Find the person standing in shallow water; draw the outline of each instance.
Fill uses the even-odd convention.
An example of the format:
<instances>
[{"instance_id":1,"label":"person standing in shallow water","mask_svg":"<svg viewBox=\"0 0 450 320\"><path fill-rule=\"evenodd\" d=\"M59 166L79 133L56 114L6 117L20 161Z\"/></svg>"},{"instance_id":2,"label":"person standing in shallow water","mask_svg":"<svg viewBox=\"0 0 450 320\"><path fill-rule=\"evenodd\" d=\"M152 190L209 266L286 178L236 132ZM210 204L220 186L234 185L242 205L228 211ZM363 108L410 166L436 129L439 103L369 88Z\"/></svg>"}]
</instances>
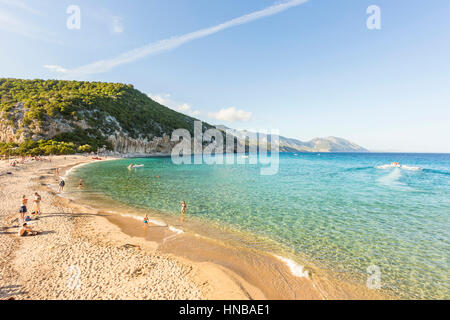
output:
<instances>
[{"instance_id":1,"label":"person standing in shallow water","mask_svg":"<svg viewBox=\"0 0 450 320\"><path fill-rule=\"evenodd\" d=\"M181 223L185 222L184 221L187 207L185 201L182 201L180 202L181 206Z\"/></svg>"},{"instance_id":2,"label":"person standing in shallow water","mask_svg":"<svg viewBox=\"0 0 450 320\"><path fill-rule=\"evenodd\" d=\"M59 193L63 192L65 185L65 181L63 180L61 180L59 184L59 189L58 191Z\"/></svg>"},{"instance_id":3,"label":"person standing in shallow water","mask_svg":"<svg viewBox=\"0 0 450 320\"><path fill-rule=\"evenodd\" d=\"M83 186L83 180L81 179L80 178L78 186L78 190L81 190Z\"/></svg>"}]
</instances>

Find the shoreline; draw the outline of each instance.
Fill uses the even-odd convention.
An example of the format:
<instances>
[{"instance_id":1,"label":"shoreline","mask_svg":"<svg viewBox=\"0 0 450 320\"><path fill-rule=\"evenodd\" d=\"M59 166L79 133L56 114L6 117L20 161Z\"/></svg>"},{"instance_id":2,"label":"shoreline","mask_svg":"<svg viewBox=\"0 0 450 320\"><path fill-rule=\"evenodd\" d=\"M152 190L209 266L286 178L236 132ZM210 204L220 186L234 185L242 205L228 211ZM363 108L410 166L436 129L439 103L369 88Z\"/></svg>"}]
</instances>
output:
<instances>
[{"instance_id":1,"label":"shoreline","mask_svg":"<svg viewBox=\"0 0 450 320\"><path fill-rule=\"evenodd\" d=\"M194 229L192 224L186 228L182 226L183 230L178 229L178 218L165 216L161 212L152 216L153 210L134 208L112 199L102 194L102 199L94 204L100 211L103 203L115 202L126 207L125 211L112 210L114 214L107 217L109 221L120 227L122 232L135 237L145 238L150 241L157 241L160 251L197 262L208 261L227 269L236 275L240 276L261 290L267 299L396 299L384 293L367 289L364 285L338 280L332 273L306 263L306 268L290 258L273 253L243 246L240 241L244 240L242 233L236 231L231 234L231 230L219 231L232 237L234 243L223 242L216 232L210 230L217 228L210 224L199 228L197 220ZM142 225L143 212L149 213L151 225L155 228L168 228L172 233L153 232L150 236L139 231ZM170 239L170 244L165 242L166 238ZM268 278L271 285L265 285ZM322 291L321 287L328 288ZM112 212L109 208L106 212ZM94 200L90 199L89 204Z\"/></svg>"},{"instance_id":2,"label":"shoreline","mask_svg":"<svg viewBox=\"0 0 450 320\"><path fill-rule=\"evenodd\" d=\"M94 245L98 251L111 252L123 247L126 252L113 253L109 258L114 262L116 257L128 262L136 260L136 253L145 260L157 258L172 266L161 271L165 281L158 281L155 299L319 299L393 299L381 293L367 289L363 286L348 283L334 279L319 270L314 270L311 277L306 277L301 268L285 258L224 245L207 238L179 232L157 223L150 224L149 229L144 229L143 223L133 218L105 212L97 206L90 208L76 200L59 196L51 187L56 177L50 173L55 166L55 162L39 167L41 173L45 171L47 175L33 173L33 189L37 186L46 195L43 200L52 204L68 214L64 217L57 217L71 228L72 239L64 239L69 243L85 243L88 247ZM45 294L41 288L31 294L18 295L18 298L33 299L38 297L42 299L127 299L117 291L123 292L129 282L124 283L130 273L137 272L139 281L148 282L153 280L146 268L110 270L104 265L92 269L92 264L87 258L82 265L83 269L101 278L98 273L107 272L105 278L113 278L114 285L107 290L95 281L83 280L83 284L91 290L62 290L61 285L61 269L57 278L59 291ZM20 277L23 272L17 265L24 262L20 254L33 252L33 242L44 242L36 245L65 252L67 259L74 260L87 254L74 250L69 250L56 239L45 239L40 237L20 238L15 234L7 234L12 244L8 250L0 249L14 258L9 262L2 264L2 270L8 270L9 277L0 277L0 298L11 296L14 291L4 292L6 287L14 285L14 273ZM72 161L60 161L63 157L57 157L58 167L64 167L64 176L78 165L84 165L95 160L78 156L68 156ZM153 287L148 286L140 287L135 283L134 287L125 291L128 298L152 298ZM47 269L50 274L56 272L42 258L37 260L34 266L39 269ZM39 285L34 278L26 277L35 287ZM5 186L4 175L0 175L0 183ZM59 229L51 237L59 238ZM37 223L42 227L46 226L40 219ZM3 226L5 220L2 214L0 220ZM52 287L52 281L48 278L48 286ZM18 245L20 250L10 250ZM32 275L34 270L27 269ZM142 265L134 261L134 265ZM180 286L184 289L180 293Z\"/></svg>"}]
</instances>

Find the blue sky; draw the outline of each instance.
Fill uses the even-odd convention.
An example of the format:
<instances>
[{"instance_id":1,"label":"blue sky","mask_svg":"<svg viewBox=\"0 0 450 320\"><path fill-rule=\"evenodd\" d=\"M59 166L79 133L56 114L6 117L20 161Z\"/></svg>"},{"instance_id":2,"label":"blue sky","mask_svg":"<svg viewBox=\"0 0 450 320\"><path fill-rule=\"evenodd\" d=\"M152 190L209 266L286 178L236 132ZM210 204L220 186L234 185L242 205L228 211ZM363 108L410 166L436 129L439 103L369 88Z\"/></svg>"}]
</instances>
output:
<instances>
[{"instance_id":1,"label":"blue sky","mask_svg":"<svg viewBox=\"0 0 450 320\"><path fill-rule=\"evenodd\" d=\"M450 152L450 2L446 0L421 1L393 0L310 0L303 3L299 0L280 1L272 0L147 0L143 1L83 0L0 0L0 77L89 80L129 83L168 106L213 124L224 124L234 128L263 129L278 129L281 135L306 140L316 137L336 136L348 139L374 151L425 152ZM381 10L381 30L370 30L366 27L367 7L376 4ZM81 29L69 30L65 24L69 16L66 12L68 5L78 5L81 11ZM256 16L262 9L263 17Z\"/></svg>"}]
</instances>

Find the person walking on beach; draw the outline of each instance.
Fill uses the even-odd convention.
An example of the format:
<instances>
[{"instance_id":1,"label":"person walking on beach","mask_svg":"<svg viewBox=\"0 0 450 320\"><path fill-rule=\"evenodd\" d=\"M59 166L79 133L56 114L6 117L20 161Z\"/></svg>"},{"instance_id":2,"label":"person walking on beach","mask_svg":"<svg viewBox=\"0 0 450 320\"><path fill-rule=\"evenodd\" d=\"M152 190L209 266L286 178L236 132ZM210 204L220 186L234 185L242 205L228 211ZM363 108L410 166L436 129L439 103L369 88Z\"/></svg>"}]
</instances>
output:
<instances>
[{"instance_id":1,"label":"person walking on beach","mask_svg":"<svg viewBox=\"0 0 450 320\"><path fill-rule=\"evenodd\" d=\"M33 211L36 216L40 215L41 213L40 207L41 197L38 193L39 192L35 192L34 197L34 201L33 199L34 205Z\"/></svg>"},{"instance_id":2,"label":"person walking on beach","mask_svg":"<svg viewBox=\"0 0 450 320\"><path fill-rule=\"evenodd\" d=\"M63 192L65 185L65 181L62 179L59 184L59 187L58 192L61 193Z\"/></svg>"},{"instance_id":3,"label":"person walking on beach","mask_svg":"<svg viewBox=\"0 0 450 320\"><path fill-rule=\"evenodd\" d=\"M148 226L149 220L149 218L147 214L146 214L144 218L144 226Z\"/></svg>"},{"instance_id":4,"label":"person walking on beach","mask_svg":"<svg viewBox=\"0 0 450 320\"><path fill-rule=\"evenodd\" d=\"M181 223L185 222L184 221L185 216L187 207L185 201L182 201L180 202L181 206Z\"/></svg>"},{"instance_id":5,"label":"person walking on beach","mask_svg":"<svg viewBox=\"0 0 450 320\"><path fill-rule=\"evenodd\" d=\"M23 195L21 201L21 206L19 210L21 220L24 221L25 217L25 215L27 212L27 204L28 200L25 195Z\"/></svg>"}]
</instances>

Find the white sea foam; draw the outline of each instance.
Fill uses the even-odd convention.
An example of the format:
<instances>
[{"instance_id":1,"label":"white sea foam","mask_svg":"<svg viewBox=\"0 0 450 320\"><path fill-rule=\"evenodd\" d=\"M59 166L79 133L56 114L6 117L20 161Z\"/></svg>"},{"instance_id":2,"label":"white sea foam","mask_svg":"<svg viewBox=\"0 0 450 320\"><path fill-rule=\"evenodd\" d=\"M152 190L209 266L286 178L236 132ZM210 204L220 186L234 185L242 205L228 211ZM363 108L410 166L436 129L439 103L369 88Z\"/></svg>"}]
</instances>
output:
<instances>
[{"instance_id":1,"label":"white sea foam","mask_svg":"<svg viewBox=\"0 0 450 320\"><path fill-rule=\"evenodd\" d=\"M86 162L88 163L84 163L76 165L72 167L68 170L66 172L63 178L65 178L69 176L69 175L72 171L73 170L81 167L86 165L90 163L91 162Z\"/></svg>"},{"instance_id":2,"label":"white sea foam","mask_svg":"<svg viewBox=\"0 0 450 320\"><path fill-rule=\"evenodd\" d=\"M401 167L402 169L415 171L424 170L421 168L416 166L412 166L402 165Z\"/></svg>"},{"instance_id":3,"label":"white sea foam","mask_svg":"<svg viewBox=\"0 0 450 320\"><path fill-rule=\"evenodd\" d=\"M167 224L163 222L157 221L159 220L149 219L149 222L156 225L163 227L167 227Z\"/></svg>"},{"instance_id":4,"label":"white sea foam","mask_svg":"<svg viewBox=\"0 0 450 320\"><path fill-rule=\"evenodd\" d=\"M375 166L376 169L383 169L400 168L405 170L409 170L416 171L423 170L422 168L415 166L402 165L384 164L386 165Z\"/></svg>"},{"instance_id":5,"label":"white sea foam","mask_svg":"<svg viewBox=\"0 0 450 320\"><path fill-rule=\"evenodd\" d=\"M94 163L95 162L85 162L87 163L82 163L74 166L67 170L64 176L59 178L64 178L68 176L71 172L73 170L89 164ZM105 159L103 160L96 160L97 164L99 162L104 162L113 160L115 159Z\"/></svg>"},{"instance_id":6,"label":"white sea foam","mask_svg":"<svg viewBox=\"0 0 450 320\"><path fill-rule=\"evenodd\" d=\"M132 218L139 221L143 221L144 217L139 215L129 214L121 214L121 216L125 217ZM167 224L163 222L153 219L149 219L148 221L153 224L159 226L163 227L167 227ZM115 212L110 212L113 213Z\"/></svg>"},{"instance_id":7,"label":"white sea foam","mask_svg":"<svg viewBox=\"0 0 450 320\"><path fill-rule=\"evenodd\" d=\"M169 230L177 234L181 234L185 232L184 231L180 229L178 229L172 226L169 226Z\"/></svg>"},{"instance_id":8,"label":"white sea foam","mask_svg":"<svg viewBox=\"0 0 450 320\"><path fill-rule=\"evenodd\" d=\"M390 164L384 164L386 165L375 166L376 169L389 169L394 167L394 165Z\"/></svg>"},{"instance_id":9,"label":"white sea foam","mask_svg":"<svg viewBox=\"0 0 450 320\"><path fill-rule=\"evenodd\" d=\"M293 275L297 277L304 278L309 278L309 272L303 269L305 267L298 264L294 261L290 259L276 255L274 255L275 257L287 265Z\"/></svg>"},{"instance_id":10,"label":"white sea foam","mask_svg":"<svg viewBox=\"0 0 450 320\"><path fill-rule=\"evenodd\" d=\"M148 219L149 223L162 227L168 227L170 231L171 231L179 235L184 233L184 231L180 229L178 229L163 222L153 219ZM144 216L129 214L121 214L121 216L125 217L132 218L139 221L143 221Z\"/></svg>"}]
</instances>

